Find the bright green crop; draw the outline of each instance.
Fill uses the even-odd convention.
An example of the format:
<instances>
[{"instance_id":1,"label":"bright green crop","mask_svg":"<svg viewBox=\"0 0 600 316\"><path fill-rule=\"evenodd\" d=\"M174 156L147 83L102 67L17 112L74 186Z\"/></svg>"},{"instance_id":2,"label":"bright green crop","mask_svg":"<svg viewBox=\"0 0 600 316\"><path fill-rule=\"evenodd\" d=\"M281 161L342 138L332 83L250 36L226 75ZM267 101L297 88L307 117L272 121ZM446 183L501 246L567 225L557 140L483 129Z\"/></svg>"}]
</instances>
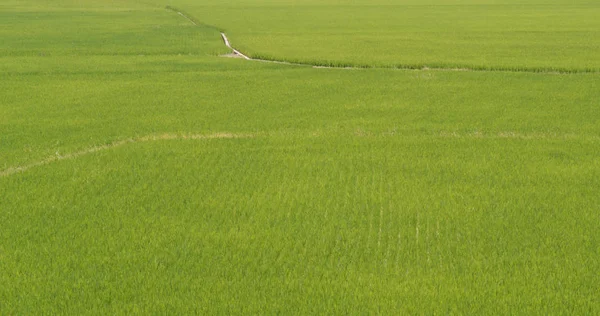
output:
<instances>
[{"instance_id":1,"label":"bright green crop","mask_svg":"<svg viewBox=\"0 0 600 316\"><path fill-rule=\"evenodd\" d=\"M440 6L378 1L371 4L339 2L227 1L60 1L56 3L8 0L0 8L0 314L578 314L599 314L600 226L600 80L597 73L548 73L550 66L574 72L598 66L597 51L582 48L597 45L597 40L576 36L562 43L567 34L597 34L594 3L498 5L483 1ZM218 32L224 28L233 43L253 55L272 54L273 58L382 67L391 63L494 68L537 67L545 72L478 71L371 69L327 69L217 57L228 52ZM420 31L430 35L420 48L401 55L391 53L400 37L414 38ZM481 34L480 42L465 39L467 54L456 60L454 39ZM511 47L516 35L523 37L525 54L519 60ZM385 23L392 25L369 45L358 29L372 35ZM550 58L542 43L565 48ZM164 7L168 5L186 12L198 25ZM467 33L453 34L448 21L455 21ZM505 34L498 31L500 22L514 22ZM462 10L484 14L458 19ZM511 53L493 61L487 57L501 51ZM519 12L539 12L527 21ZM569 18L555 17L564 9ZM438 18L426 19L427 11Z\"/></svg>"}]
</instances>

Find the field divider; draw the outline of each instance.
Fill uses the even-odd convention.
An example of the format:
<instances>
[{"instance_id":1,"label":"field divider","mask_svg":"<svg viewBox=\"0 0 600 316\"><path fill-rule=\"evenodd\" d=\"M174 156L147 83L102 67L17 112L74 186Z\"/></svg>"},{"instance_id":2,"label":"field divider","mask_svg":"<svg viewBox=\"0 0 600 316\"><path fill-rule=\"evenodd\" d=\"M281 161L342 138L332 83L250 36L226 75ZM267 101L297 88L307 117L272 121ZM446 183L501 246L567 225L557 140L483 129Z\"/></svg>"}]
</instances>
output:
<instances>
[{"instance_id":1,"label":"field divider","mask_svg":"<svg viewBox=\"0 0 600 316\"><path fill-rule=\"evenodd\" d=\"M41 166L47 165L51 163L65 160L69 160L97 152L104 151L130 144L156 141L173 140L199 140L222 139L233 139L252 138L256 137L256 134L221 133L203 134L184 134L166 133L164 134L156 134L143 136L134 138L130 138L116 141L109 144L95 146L79 151L62 155L56 152L56 154L40 161L25 165L13 167L0 171L0 178L5 177L24 172L30 169Z\"/></svg>"},{"instance_id":2,"label":"field divider","mask_svg":"<svg viewBox=\"0 0 600 316\"><path fill-rule=\"evenodd\" d=\"M63 155L56 152L56 154L40 161L21 166L10 167L0 171L0 178L5 177L26 171L32 168L45 165L59 161L72 159L97 152L111 149L129 144L166 140L198 140L221 139L245 139L263 136L272 137L280 134L267 132L251 133L237 133L219 132L221 133L201 134L191 134L173 133L155 134L125 139L115 141L109 144L93 146L83 150ZM600 142L600 135L581 135L570 133L563 134L559 133L538 132L526 133L511 131L503 131L487 133L477 131L472 132L444 131L440 131L436 133L425 135L402 135L390 134L386 132L380 133L368 133L363 135L349 134L346 136L363 137L417 137L436 138L441 140L448 139L470 139L501 140L538 141L542 140L551 141L579 140L584 141ZM320 137L324 136L314 132L307 134L313 137ZM418 228L417 226L416 238L418 239Z\"/></svg>"}]
</instances>

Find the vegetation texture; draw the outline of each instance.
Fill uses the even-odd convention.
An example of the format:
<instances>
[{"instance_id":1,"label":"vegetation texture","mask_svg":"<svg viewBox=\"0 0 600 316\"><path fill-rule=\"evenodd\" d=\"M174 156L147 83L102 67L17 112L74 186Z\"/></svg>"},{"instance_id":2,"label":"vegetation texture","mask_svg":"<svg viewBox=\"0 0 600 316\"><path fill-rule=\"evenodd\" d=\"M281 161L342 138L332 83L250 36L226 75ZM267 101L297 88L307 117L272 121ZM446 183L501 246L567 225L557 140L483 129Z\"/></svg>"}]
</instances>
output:
<instances>
[{"instance_id":1,"label":"vegetation texture","mask_svg":"<svg viewBox=\"0 0 600 316\"><path fill-rule=\"evenodd\" d=\"M186 7L189 12L207 23L221 26L229 32L237 48L253 57L332 66L423 68L462 68L483 70L586 72L600 72L600 4L596 1L518 1L514 0L502 1L481 0L477 1L442 0L428 1L386 0L332 1L260 0L212 1L170 0Z\"/></svg>"},{"instance_id":2,"label":"vegetation texture","mask_svg":"<svg viewBox=\"0 0 600 316\"><path fill-rule=\"evenodd\" d=\"M597 3L555 0L545 6L520 2L429 2L425 5L397 1L202 1L62 1L10 0L0 3L0 253L0 314L447 314L600 314L600 92ZM255 56L346 65L436 65L447 68L522 69L526 72L382 69L327 69L217 57L228 52L219 35L224 28L235 46ZM197 25L168 9L167 5L184 11Z\"/></svg>"}]
</instances>

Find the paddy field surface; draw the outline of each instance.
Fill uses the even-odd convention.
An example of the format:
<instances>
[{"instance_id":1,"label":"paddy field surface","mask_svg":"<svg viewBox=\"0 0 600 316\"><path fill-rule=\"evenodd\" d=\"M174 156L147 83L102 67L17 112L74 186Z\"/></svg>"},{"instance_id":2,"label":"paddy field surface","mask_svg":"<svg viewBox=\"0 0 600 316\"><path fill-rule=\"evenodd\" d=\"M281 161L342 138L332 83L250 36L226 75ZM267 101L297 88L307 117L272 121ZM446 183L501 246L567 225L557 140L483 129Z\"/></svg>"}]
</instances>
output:
<instances>
[{"instance_id":1,"label":"paddy field surface","mask_svg":"<svg viewBox=\"0 0 600 316\"><path fill-rule=\"evenodd\" d=\"M600 5L592 1L411 1L171 0L73 1L8 0L0 4L0 280L0 314L443 314L596 314L600 312L600 73ZM225 31L233 47L253 58L302 63L293 65L219 57L230 53L220 34Z\"/></svg>"}]
</instances>

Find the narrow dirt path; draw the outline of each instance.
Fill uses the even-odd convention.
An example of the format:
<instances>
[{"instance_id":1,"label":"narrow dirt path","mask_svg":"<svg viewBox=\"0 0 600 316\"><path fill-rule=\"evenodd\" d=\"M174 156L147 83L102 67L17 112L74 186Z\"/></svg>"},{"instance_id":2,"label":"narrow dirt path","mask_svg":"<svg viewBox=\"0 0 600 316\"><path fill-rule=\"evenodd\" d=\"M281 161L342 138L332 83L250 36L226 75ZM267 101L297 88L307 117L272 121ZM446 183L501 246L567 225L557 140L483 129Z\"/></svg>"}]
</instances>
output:
<instances>
[{"instance_id":1,"label":"narrow dirt path","mask_svg":"<svg viewBox=\"0 0 600 316\"><path fill-rule=\"evenodd\" d=\"M240 52L232 47L225 33L221 32L221 35L224 42L226 46L232 50L234 55L236 55L247 60L252 60L252 59Z\"/></svg>"}]
</instances>

